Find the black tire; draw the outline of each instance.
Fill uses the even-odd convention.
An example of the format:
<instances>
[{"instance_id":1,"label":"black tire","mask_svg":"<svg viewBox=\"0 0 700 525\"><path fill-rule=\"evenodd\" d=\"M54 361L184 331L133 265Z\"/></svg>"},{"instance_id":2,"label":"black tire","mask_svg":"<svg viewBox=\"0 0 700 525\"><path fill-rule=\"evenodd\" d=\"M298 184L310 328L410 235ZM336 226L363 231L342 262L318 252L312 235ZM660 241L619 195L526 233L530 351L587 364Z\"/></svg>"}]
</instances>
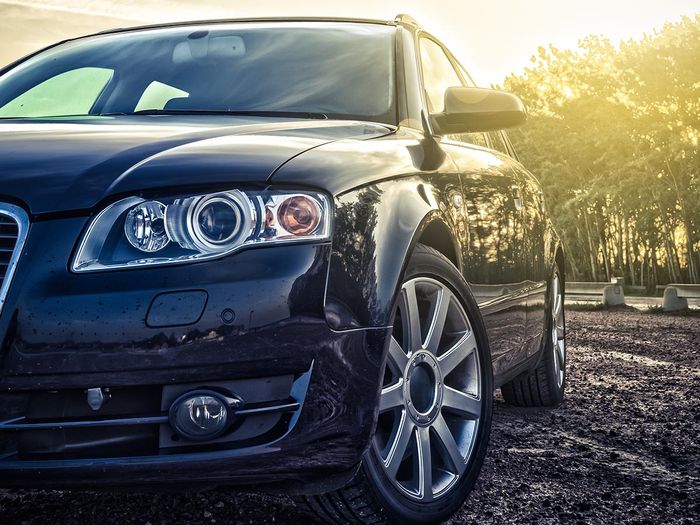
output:
<instances>
[{"instance_id":1,"label":"black tire","mask_svg":"<svg viewBox=\"0 0 700 525\"><path fill-rule=\"evenodd\" d=\"M527 407L550 406L556 406L562 403L565 395L566 381L566 374L565 357L561 358L561 378L557 379L559 372L555 362L558 357L552 333L555 325L555 318L553 294L554 282L563 283L559 269L555 267L548 288L546 307L547 311L547 322L543 341L541 357L536 368L520 375L501 387L501 392L505 401L511 405ZM563 302L564 297L562 288L561 297L561 314L560 323L565 331L565 324ZM565 336L561 334L560 339L564 349L562 354L565 356L566 341Z\"/></svg>"},{"instance_id":2,"label":"black tire","mask_svg":"<svg viewBox=\"0 0 700 525\"><path fill-rule=\"evenodd\" d=\"M442 493L434 493L431 483L431 501L419 501L406 495L387 474L384 461L379 455L373 441L355 477L342 489L321 495L303 497L297 504L322 522L337 524L436 523L446 520L459 510L476 482L486 453L491 424L493 384L490 354L486 333L478 307L462 275L448 259L436 250L419 244L414 251L408 265L402 283L423 279L438 281L457 299L468 319L475 342L468 357L459 357L461 364L447 370L444 376L438 376L446 389L449 381L454 381L453 372L480 376L479 391L480 407L472 413L480 413L470 437L472 444L466 453L464 462L459 468L464 469ZM431 425L420 429L414 426L416 443L421 443L421 431L429 434L427 447L442 446L443 440L433 432ZM444 421L451 417L449 406L435 402L438 418L444 417ZM478 355L478 365L466 372L467 368L459 368L474 359L470 355ZM440 461L431 447L427 466L434 469L432 461ZM411 380L411 359L407 359L406 382ZM414 454L412 461L420 461L422 456ZM407 352L410 357L423 351ZM404 420L409 417L404 411ZM439 302L444 297L441 292ZM432 472L429 480L434 479Z\"/></svg>"}]
</instances>

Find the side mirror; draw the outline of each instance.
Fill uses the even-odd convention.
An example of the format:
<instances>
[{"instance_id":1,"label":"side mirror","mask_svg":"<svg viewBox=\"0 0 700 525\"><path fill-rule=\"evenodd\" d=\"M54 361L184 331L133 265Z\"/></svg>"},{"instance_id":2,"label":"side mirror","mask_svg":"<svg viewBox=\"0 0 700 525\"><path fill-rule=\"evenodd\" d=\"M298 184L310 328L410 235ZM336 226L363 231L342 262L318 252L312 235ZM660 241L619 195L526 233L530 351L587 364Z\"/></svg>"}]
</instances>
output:
<instances>
[{"instance_id":1,"label":"side mirror","mask_svg":"<svg viewBox=\"0 0 700 525\"><path fill-rule=\"evenodd\" d=\"M525 106L517 96L501 91L483 88L461 87L449 87L445 93L444 112L430 115L442 134L452 134L474 132L483 132L510 128L523 124L527 116Z\"/></svg>"}]
</instances>

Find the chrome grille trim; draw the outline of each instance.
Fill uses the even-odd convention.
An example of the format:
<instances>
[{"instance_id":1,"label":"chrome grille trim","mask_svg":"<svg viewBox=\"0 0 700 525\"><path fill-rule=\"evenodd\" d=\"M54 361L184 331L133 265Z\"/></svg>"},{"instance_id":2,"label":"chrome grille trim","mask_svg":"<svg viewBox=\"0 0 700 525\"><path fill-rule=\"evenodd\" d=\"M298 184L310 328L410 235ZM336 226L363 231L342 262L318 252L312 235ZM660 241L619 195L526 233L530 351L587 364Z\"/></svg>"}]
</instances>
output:
<instances>
[{"instance_id":1,"label":"chrome grille trim","mask_svg":"<svg viewBox=\"0 0 700 525\"><path fill-rule=\"evenodd\" d=\"M0 219L6 219L1 222L6 225L8 218L16 224L17 228L17 233L14 246L5 271L4 277L0 277L0 315L2 312L8 291L18 263L29 229L29 217L23 209L15 205L4 203L0 203Z\"/></svg>"}]
</instances>

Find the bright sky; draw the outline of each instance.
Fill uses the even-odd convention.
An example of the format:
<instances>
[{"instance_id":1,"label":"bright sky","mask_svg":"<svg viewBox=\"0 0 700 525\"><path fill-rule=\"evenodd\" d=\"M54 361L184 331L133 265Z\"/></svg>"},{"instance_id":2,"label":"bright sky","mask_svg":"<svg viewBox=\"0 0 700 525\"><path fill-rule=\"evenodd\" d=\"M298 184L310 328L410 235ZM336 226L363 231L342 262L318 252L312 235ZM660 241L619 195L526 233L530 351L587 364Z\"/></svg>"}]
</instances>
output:
<instances>
[{"instance_id":1,"label":"bright sky","mask_svg":"<svg viewBox=\"0 0 700 525\"><path fill-rule=\"evenodd\" d=\"M590 34L602 34L616 41L642 35L682 16L700 13L700 0L490 0L486 1L460 0L295 0L289 1L244 0L0 0L0 66L32 51L61 39L98 31L112 27L179 20L265 16L343 16L367 18L393 19L398 12L410 14L445 43L463 62L481 84L500 83L508 73L522 71L540 45L554 44L558 47L574 47L580 38Z\"/></svg>"}]
</instances>

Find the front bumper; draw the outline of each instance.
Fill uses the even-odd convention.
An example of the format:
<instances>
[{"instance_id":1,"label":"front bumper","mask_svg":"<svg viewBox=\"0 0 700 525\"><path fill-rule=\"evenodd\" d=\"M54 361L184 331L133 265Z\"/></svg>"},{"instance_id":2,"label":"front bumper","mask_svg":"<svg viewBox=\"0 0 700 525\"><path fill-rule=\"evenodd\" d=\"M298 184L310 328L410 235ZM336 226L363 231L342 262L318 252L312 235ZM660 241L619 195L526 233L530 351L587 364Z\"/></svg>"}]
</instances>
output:
<instances>
[{"instance_id":1,"label":"front bumper","mask_svg":"<svg viewBox=\"0 0 700 525\"><path fill-rule=\"evenodd\" d=\"M323 308L330 244L312 244L251 249L219 260L188 265L75 275L67 270L73 245L86 219L72 218L33 223L0 322L0 422L0 482L0 486L29 487L79 487L183 484L214 485L245 483L289 485L295 487L323 482L339 472L351 471L360 461L373 429L380 379L381 357L388 335L386 328L336 332L327 326ZM291 408L271 414L243 417L231 433L210 443L197 444L175 441L171 427L163 419L174 391L222 385L245 400L249 409L286 405ZM97 387L110 391L111 399L95 412L87 405L86 389ZM136 417L148 422L132 424Z\"/></svg>"}]
</instances>

